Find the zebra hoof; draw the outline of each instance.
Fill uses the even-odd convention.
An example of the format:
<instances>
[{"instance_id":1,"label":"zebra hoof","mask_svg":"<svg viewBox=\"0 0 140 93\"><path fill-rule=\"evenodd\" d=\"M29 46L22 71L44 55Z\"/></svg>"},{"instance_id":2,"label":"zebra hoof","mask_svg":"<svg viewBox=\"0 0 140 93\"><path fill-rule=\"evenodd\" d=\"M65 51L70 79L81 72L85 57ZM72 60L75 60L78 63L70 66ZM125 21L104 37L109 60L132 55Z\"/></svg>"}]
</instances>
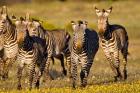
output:
<instances>
[{"instance_id":1,"label":"zebra hoof","mask_svg":"<svg viewBox=\"0 0 140 93\"><path fill-rule=\"evenodd\" d=\"M84 88L86 87L86 84L80 84L82 85L79 87Z\"/></svg>"},{"instance_id":2,"label":"zebra hoof","mask_svg":"<svg viewBox=\"0 0 140 93\"><path fill-rule=\"evenodd\" d=\"M29 90L30 92L32 89L32 87L30 87Z\"/></svg>"},{"instance_id":3,"label":"zebra hoof","mask_svg":"<svg viewBox=\"0 0 140 93\"><path fill-rule=\"evenodd\" d=\"M74 84L72 87L72 89L74 89L75 91L76 88Z\"/></svg>"},{"instance_id":4,"label":"zebra hoof","mask_svg":"<svg viewBox=\"0 0 140 93\"><path fill-rule=\"evenodd\" d=\"M123 80L126 80L127 78L127 71L125 69L123 72L124 76L123 74Z\"/></svg>"},{"instance_id":5,"label":"zebra hoof","mask_svg":"<svg viewBox=\"0 0 140 93\"><path fill-rule=\"evenodd\" d=\"M117 76L114 76L114 82L117 82L118 81Z\"/></svg>"},{"instance_id":6,"label":"zebra hoof","mask_svg":"<svg viewBox=\"0 0 140 93\"><path fill-rule=\"evenodd\" d=\"M66 76L67 75L67 71L65 70L63 70L63 74Z\"/></svg>"},{"instance_id":7,"label":"zebra hoof","mask_svg":"<svg viewBox=\"0 0 140 93\"><path fill-rule=\"evenodd\" d=\"M22 89L21 85L18 85L17 89L20 90Z\"/></svg>"},{"instance_id":8,"label":"zebra hoof","mask_svg":"<svg viewBox=\"0 0 140 93\"><path fill-rule=\"evenodd\" d=\"M37 81L36 84L35 88L36 87L38 90L39 88L39 84L40 86L39 81Z\"/></svg>"},{"instance_id":9,"label":"zebra hoof","mask_svg":"<svg viewBox=\"0 0 140 93\"><path fill-rule=\"evenodd\" d=\"M3 75L2 78L3 82L4 81L8 79L8 76Z\"/></svg>"}]
</instances>

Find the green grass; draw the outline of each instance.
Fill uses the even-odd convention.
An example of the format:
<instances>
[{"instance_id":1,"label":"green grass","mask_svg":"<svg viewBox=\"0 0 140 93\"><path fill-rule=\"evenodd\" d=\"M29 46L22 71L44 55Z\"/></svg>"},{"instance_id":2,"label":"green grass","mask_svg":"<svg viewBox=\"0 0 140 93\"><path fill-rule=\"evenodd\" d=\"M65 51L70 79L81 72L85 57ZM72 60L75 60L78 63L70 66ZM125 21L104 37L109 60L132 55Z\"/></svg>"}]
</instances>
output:
<instances>
[{"instance_id":1,"label":"green grass","mask_svg":"<svg viewBox=\"0 0 140 93\"><path fill-rule=\"evenodd\" d=\"M5 81L0 81L0 92L15 93L46 93L44 92L53 93L86 93L93 93L91 92L100 93L137 93L140 91L139 87L140 87L140 54L139 48L140 50L140 30L139 32L140 27L139 23L140 17L140 9L139 2L137 1L118 1L114 2L111 1L107 2L66 2L62 3L58 2L49 2L41 4L34 3L32 4L17 4L12 6L8 6L8 9L9 15L15 14L13 15L18 16L25 16L26 12L32 13L31 14L31 16L40 19L44 21L44 27L49 28L47 29L59 28L63 28L69 31L70 32L71 31L71 27L70 22L72 20L76 21L77 20L84 20L88 21L89 25L89 27L94 29L97 30L97 18L95 14L95 11L93 6L96 6L100 8L98 9L107 8L112 5L113 6L113 10L109 17L109 19L110 23L115 24L121 24L126 27L129 37L130 42L129 49L130 54L128 58L128 79L125 81L117 82L113 82L113 72L112 72L108 62L107 61L101 48L98 52L97 54L89 76L88 79L88 86L83 89L79 88L80 84L79 80L77 81L78 85L78 87L76 90L72 90L70 86L71 86L70 82L67 80L68 78L61 75L61 71L60 62L59 63L56 59L55 65L51 65L51 75L56 79L51 81L47 81L47 83L42 82L40 90L33 89L31 92L27 89L25 88L28 88L26 83L28 79L24 75L22 83L23 85L23 90L21 91L17 91L16 88L17 79L16 76L17 69L16 68L16 64L14 64L14 66L11 70L9 79ZM26 73L23 74L26 75Z\"/></svg>"},{"instance_id":2,"label":"green grass","mask_svg":"<svg viewBox=\"0 0 140 93\"><path fill-rule=\"evenodd\" d=\"M94 6L96 6L100 9L104 8L108 8L111 6L113 6L113 8L112 12L109 17L110 23L115 24L120 24L126 27L127 30L130 37L133 38L139 38L140 33L139 29L140 29L139 23L140 17L140 9L139 11L140 5L139 7L138 1L134 1L130 0L132 1L118 1L114 2L110 1L106 2L62 2L49 2L40 4L36 3L30 4L18 4L11 6L9 6L9 9L8 9L11 15L13 14L17 16L25 16L26 12L32 13L31 14L31 16L39 18L51 24L54 24L55 27L64 28L65 28L65 25L69 23L72 20L84 20L88 21L90 27L97 30L97 17L95 13Z\"/></svg>"}]
</instances>

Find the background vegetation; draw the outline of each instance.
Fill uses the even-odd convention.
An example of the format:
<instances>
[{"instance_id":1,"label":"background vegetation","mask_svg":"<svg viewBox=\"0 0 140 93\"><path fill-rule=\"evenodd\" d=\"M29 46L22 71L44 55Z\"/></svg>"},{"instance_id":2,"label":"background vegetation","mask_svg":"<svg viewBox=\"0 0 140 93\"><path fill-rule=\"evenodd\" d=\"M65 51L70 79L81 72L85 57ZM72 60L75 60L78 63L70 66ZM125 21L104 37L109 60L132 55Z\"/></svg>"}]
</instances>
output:
<instances>
[{"instance_id":1,"label":"background vegetation","mask_svg":"<svg viewBox=\"0 0 140 93\"><path fill-rule=\"evenodd\" d=\"M10 16L14 14L16 17L25 16L26 11L30 13L32 17L35 17L41 20L43 20L43 24L45 28L50 29L57 28L61 28L65 29L71 33L71 29L70 21L72 20L76 21L77 20L84 20L88 21L88 26L98 31L97 28L97 17L95 13L94 6L96 6L100 9L105 8L105 9L111 7L109 6L113 6L113 10L109 17L109 22L112 24L120 24L126 27L126 29L128 33L130 42L129 49L130 54L128 58L128 77L127 81L113 82L113 74L109 65L109 63L106 59L103 52L102 53L102 49L99 49L90 73L88 81L88 85L87 87L83 89L79 88L79 84L78 82L78 87L75 91L70 88L70 84L67 79L68 78L61 75L61 71L60 62L56 60L55 65L51 65L50 70L51 68L51 74L55 79L51 81L47 81L47 84L46 84L42 82L40 90L32 90L31 92L36 93L46 93L44 92L53 93L61 93L65 92L72 93L70 92L83 93L89 93L93 92L98 93L125 93L123 92L132 93L136 93L140 91L139 89L140 85L140 51L140 21L139 23L140 17L140 10L139 1L131 0L127 1L127 0L124 1L120 0L115 1L113 0L102 1L98 0L96 2L93 0L88 0L88 2L80 2L80 0L76 2L69 0L65 2L61 2L58 0L56 0L52 2L46 2L40 3L35 1L33 2L24 3L12 4L8 5L8 11ZM16 93L20 92L16 90L16 82L17 84L16 75L17 70L16 67L16 62L11 70L9 79L5 81L0 81L0 92L9 92ZM27 88L27 83L26 72L23 78L23 88L24 86L25 90L20 91L24 93L29 91L25 88Z\"/></svg>"}]
</instances>

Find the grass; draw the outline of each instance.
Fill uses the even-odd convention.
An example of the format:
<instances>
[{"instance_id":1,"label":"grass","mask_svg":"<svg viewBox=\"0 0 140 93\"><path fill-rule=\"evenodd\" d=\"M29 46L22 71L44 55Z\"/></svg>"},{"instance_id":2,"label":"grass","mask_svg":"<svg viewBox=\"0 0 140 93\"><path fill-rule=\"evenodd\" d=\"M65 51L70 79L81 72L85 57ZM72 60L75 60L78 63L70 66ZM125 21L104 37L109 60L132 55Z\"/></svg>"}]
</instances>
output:
<instances>
[{"instance_id":1,"label":"grass","mask_svg":"<svg viewBox=\"0 0 140 93\"><path fill-rule=\"evenodd\" d=\"M129 33L128 33L131 38L139 38L140 31L138 31L140 28L138 19L139 21L140 19L140 13L138 1L134 1L130 0L132 1L118 1L114 2L110 1L106 2L68 2L49 2L40 4L36 3L30 4L18 4L11 6L9 6L9 11L11 15L13 14L16 16L24 16L26 13L27 12L31 13L32 18L33 17L37 17L51 24L54 24L56 28L57 27L61 28L65 28L66 24L67 24L72 20L84 20L88 21L90 27L96 29L97 31L97 17L95 13L94 6L96 6L100 9L104 8L108 8L111 6L113 6L113 10L109 17L110 23L115 24L120 24L126 27L126 28ZM132 7L127 7L130 6Z\"/></svg>"},{"instance_id":2,"label":"grass","mask_svg":"<svg viewBox=\"0 0 140 93\"><path fill-rule=\"evenodd\" d=\"M42 82L39 90L34 89L31 91L28 90L27 83L26 73L24 73L23 81L22 82L23 86L23 90L21 91L17 91L16 88L17 79L16 76L17 69L16 68L16 62L14 65L9 75L10 77L8 80L4 81L0 81L0 92L15 93L20 93L18 92L25 93L65 93L63 92L72 93L125 93L137 93L140 91L139 86L140 88L140 62L139 64L140 58L140 50L139 52L140 46L140 30L139 32L140 27L139 23L140 17L140 7L138 1L121 1L111 2L113 1L105 2L72 2L68 1L70 2L59 3L61 2L49 2L41 4L36 3L30 4L18 4L10 6L8 6L8 9L9 15L15 14L13 15L18 16L24 16L26 12L30 12L32 17L34 17L38 18L42 20L47 23L44 24L46 28L50 29L55 28L64 28L68 30L69 32L70 28L70 24L69 24L71 20L79 20L79 19L88 21L89 25L89 27L94 29L97 30L97 18L93 6L96 6L100 8L107 8L112 5L113 6L113 10L109 17L110 23L122 24L122 25L126 27L129 37L130 42L129 49L130 54L128 58L128 77L127 81L113 82L113 74L109 65L109 63L106 59L102 50L100 48L97 54L89 76L88 79L88 85L87 87L83 89L79 88L80 85L78 81L78 86L76 90L72 90L70 86L70 84L66 77L62 76L61 73L60 61L59 63L56 59L55 65L51 65L51 74L55 79L51 81L47 81L47 83Z\"/></svg>"}]
</instances>

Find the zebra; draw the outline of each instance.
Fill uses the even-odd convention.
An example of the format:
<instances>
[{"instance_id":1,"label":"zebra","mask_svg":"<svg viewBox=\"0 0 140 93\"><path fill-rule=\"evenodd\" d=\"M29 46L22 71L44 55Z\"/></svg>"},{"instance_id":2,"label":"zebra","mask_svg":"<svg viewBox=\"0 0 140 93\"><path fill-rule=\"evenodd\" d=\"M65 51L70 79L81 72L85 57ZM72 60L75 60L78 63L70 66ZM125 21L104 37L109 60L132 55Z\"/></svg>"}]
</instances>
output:
<instances>
[{"instance_id":1,"label":"zebra","mask_svg":"<svg viewBox=\"0 0 140 93\"><path fill-rule=\"evenodd\" d=\"M29 20L30 19L28 15L26 18L28 19L28 24L27 27L29 31L30 35L34 36L38 36L44 39L45 38L47 43L48 43L47 49L48 53L48 57L47 57L48 59L46 63L46 65L48 69L46 73L48 74L49 72L49 67L51 59L53 61L54 61L54 57L60 60L61 61L61 65L63 69L63 71L62 71L65 76L67 74L64 64L64 56L65 56L67 63L66 61L68 68L69 74L69 78L71 74L70 71L70 52L68 46L69 46L70 34L64 30L59 29L48 31L50 30L46 30L44 29L39 21L32 19L33 20Z\"/></svg>"},{"instance_id":2,"label":"zebra","mask_svg":"<svg viewBox=\"0 0 140 93\"><path fill-rule=\"evenodd\" d=\"M3 63L4 50L4 45L3 47L4 44L3 35L0 35L0 76L2 76L3 68L3 64L4 62Z\"/></svg>"},{"instance_id":3,"label":"zebra","mask_svg":"<svg viewBox=\"0 0 140 93\"><path fill-rule=\"evenodd\" d=\"M128 36L126 30L123 26L115 24L114 25L110 25L108 19L108 17L112 10L112 7L110 7L110 8L106 10L105 9L99 10L96 6L95 8L96 14L98 17L98 26L99 32L98 32L100 39L101 46L104 52L107 59L110 63L110 65L112 69L115 74L114 77L115 81L117 81L119 79L123 79L123 80L127 79L127 62L128 48L128 44L129 44L128 40ZM120 66L119 54L120 50L123 57L123 74L121 74L120 67Z\"/></svg>"},{"instance_id":4,"label":"zebra","mask_svg":"<svg viewBox=\"0 0 140 93\"><path fill-rule=\"evenodd\" d=\"M78 21L76 24L73 20L72 22L73 34L70 45L71 57L71 66L72 82L72 87L75 88L77 75L77 67L80 62L81 66L81 70L80 74L81 82L81 87L86 87L87 83L87 78L89 74L90 70L91 67L95 56L98 50L99 46L99 39L97 34L96 31L88 29L87 24L87 22L85 21Z\"/></svg>"},{"instance_id":5,"label":"zebra","mask_svg":"<svg viewBox=\"0 0 140 93\"><path fill-rule=\"evenodd\" d=\"M41 75L42 76L45 69L45 66L47 57L46 46L46 42L45 40L35 36L30 36L28 30L26 30L24 31L22 36L23 36L20 40L21 44L19 48L19 52L17 56L18 68L17 74L18 82L17 89L22 89L21 82L22 72L25 66L27 66L28 70L29 83L29 87L30 91L32 89L32 85L35 84L35 87L38 88L39 88L40 83L39 83ZM19 25L17 22L16 25Z\"/></svg>"},{"instance_id":6,"label":"zebra","mask_svg":"<svg viewBox=\"0 0 140 93\"><path fill-rule=\"evenodd\" d=\"M7 13L7 7L5 6L3 6L1 11L0 18L0 35L3 36L3 42L4 40L3 45L3 56L0 58L3 60L2 65L3 63L2 70L3 68L2 75L2 79L7 79L8 77L8 73L11 66L15 61L17 53L18 53L18 48L17 39L17 35L16 31L15 26L12 22Z\"/></svg>"}]
</instances>

